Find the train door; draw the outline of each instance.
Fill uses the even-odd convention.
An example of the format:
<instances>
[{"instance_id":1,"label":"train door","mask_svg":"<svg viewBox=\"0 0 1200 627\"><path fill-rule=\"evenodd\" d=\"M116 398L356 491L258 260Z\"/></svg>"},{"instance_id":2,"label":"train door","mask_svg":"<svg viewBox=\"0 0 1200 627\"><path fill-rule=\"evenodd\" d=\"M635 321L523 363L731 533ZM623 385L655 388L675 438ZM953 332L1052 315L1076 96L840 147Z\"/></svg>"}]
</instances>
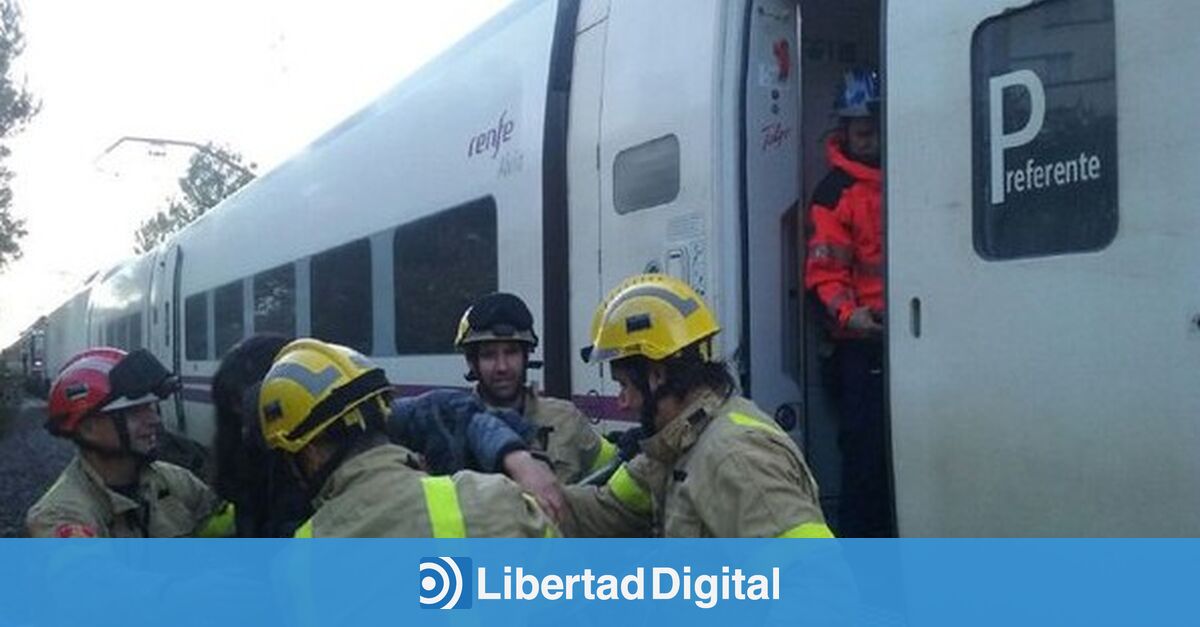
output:
<instances>
[{"instance_id":1,"label":"train door","mask_svg":"<svg viewBox=\"0 0 1200 627\"><path fill-rule=\"evenodd\" d=\"M742 247L742 336L739 340L743 391L767 412L774 413L778 424L791 431L799 425L803 395L798 369L801 292L798 288L796 222L800 204L799 69L797 65L797 4L788 0L755 0L747 4L748 19L731 21L735 28L746 27L742 101Z\"/></svg>"},{"instance_id":2,"label":"train door","mask_svg":"<svg viewBox=\"0 0 1200 627\"><path fill-rule=\"evenodd\" d=\"M149 304L149 333L146 346L175 373L182 374L179 323L179 300L178 279L182 254L178 246L173 244L157 253L152 269ZM176 394L171 401L161 405L164 420L178 433L186 433L186 422L183 412L183 400L181 394Z\"/></svg>"},{"instance_id":3,"label":"train door","mask_svg":"<svg viewBox=\"0 0 1200 627\"><path fill-rule=\"evenodd\" d=\"M722 284L717 279L719 257L712 254L719 226L715 209L723 199L719 166L725 157L719 153L716 124L719 108L714 70L725 52L718 23L725 3L690 0L662 0L654 2L612 0L608 12L598 150L599 180L600 284L606 292L631 275L648 272L667 273L687 281L720 308ZM718 349L725 354L736 348L737 331L728 329L718 340ZM590 316L580 324L590 327Z\"/></svg>"},{"instance_id":4,"label":"train door","mask_svg":"<svg viewBox=\"0 0 1200 627\"><path fill-rule=\"evenodd\" d=\"M600 134L605 46L607 38L609 0L584 0L580 5L575 38L570 100L567 168L569 201L570 341L573 396L588 415L597 416L611 414L600 399L613 396L617 393L599 368L586 366L578 357L578 348L588 344L592 316L607 287L601 283L600 261L601 253L600 230L601 199Z\"/></svg>"},{"instance_id":5,"label":"train door","mask_svg":"<svg viewBox=\"0 0 1200 627\"><path fill-rule=\"evenodd\" d=\"M840 125L833 106L845 73L858 68L879 68L880 3L876 0L799 0L789 12L764 2L751 18L765 24L775 19L791 18L798 37L792 56L795 64L792 90L799 90L799 104L792 132L782 120L747 125L747 157L773 142L792 142L787 147L795 157L796 183L783 183L783 174L747 176L747 184L796 189L792 208L785 215L782 195L761 208L748 204L750 228L759 220L759 234L748 247L751 269L764 241L779 249L757 263L759 268L784 267L778 278L763 280L761 270L752 272L751 288L751 325L756 324L753 308L763 301L774 311L759 311L759 321L780 320L775 345L764 343L768 351L779 345L783 354L764 366L781 381L787 376L802 386L798 425L794 432L820 485L822 508L835 531L870 528L878 533L892 525L890 520L842 520L862 508L842 508L847 498L839 433L842 422L837 401L843 383L837 369L837 345L830 331L831 322L825 307L804 285L807 240L811 236L810 205L816 189L831 171L826 145ZM761 88L760 74L769 76L773 56L780 56L786 43L773 27L757 37L767 40L750 49L746 91L748 119L753 120L757 109L749 103L756 91L773 93L778 87ZM781 425L790 426L792 404L782 395L773 408ZM886 452L876 452L872 465L887 467ZM747 168L753 171L755 160L747 158ZM767 408L754 388L755 400ZM886 430L886 420L876 428ZM776 389L787 390L782 383Z\"/></svg>"},{"instance_id":6,"label":"train door","mask_svg":"<svg viewBox=\"0 0 1200 627\"><path fill-rule=\"evenodd\" d=\"M888 181L893 441L900 531L905 535L1038 536L1195 535L1200 532L1200 385L1200 302L1196 288L1200 267L1200 215L1194 209L1200 183L1195 174L1200 135L1193 95L1200 93L1200 73L1185 70L1189 60L1200 59L1199 4L1178 1L1050 0L1011 10L1011 0L888 3Z\"/></svg>"}]
</instances>

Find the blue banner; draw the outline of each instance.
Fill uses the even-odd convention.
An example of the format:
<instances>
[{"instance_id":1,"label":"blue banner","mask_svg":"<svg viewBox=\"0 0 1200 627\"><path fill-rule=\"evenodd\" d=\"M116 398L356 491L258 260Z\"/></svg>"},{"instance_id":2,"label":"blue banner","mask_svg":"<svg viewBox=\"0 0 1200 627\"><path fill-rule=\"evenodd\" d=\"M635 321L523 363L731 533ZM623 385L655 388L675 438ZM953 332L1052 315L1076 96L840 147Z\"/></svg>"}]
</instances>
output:
<instances>
[{"instance_id":1,"label":"blue banner","mask_svg":"<svg viewBox=\"0 0 1200 627\"><path fill-rule=\"evenodd\" d=\"M396 540L0 540L0 626L200 626L462 625L659 626L687 621L688 625L887 625L1190 624L1196 621L1195 567L1200 564L1200 540L487 540L444 541Z\"/></svg>"}]
</instances>

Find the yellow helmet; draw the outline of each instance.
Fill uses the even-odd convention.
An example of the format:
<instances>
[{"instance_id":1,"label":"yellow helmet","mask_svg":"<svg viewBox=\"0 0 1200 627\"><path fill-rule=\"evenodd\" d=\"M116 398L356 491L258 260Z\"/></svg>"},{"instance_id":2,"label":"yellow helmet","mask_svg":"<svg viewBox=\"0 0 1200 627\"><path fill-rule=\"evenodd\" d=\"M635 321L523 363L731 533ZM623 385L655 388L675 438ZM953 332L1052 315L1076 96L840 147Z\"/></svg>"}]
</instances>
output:
<instances>
[{"instance_id":1,"label":"yellow helmet","mask_svg":"<svg viewBox=\"0 0 1200 627\"><path fill-rule=\"evenodd\" d=\"M295 454L337 421L366 428L366 421L360 407L367 402L376 403L381 412L387 411L383 395L391 390L383 371L357 352L349 348L313 339L300 339L287 344L276 357L262 384L258 403L260 424L266 445Z\"/></svg>"},{"instance_id":2,"label":"yellow helmet","mask_svg":"<svg viewBox=\"0 0 1200 627\"><path fill-rule=\"evenodd\" d=\"M686 283L671 276L658 274L642 274L627 279L610 292L596 310L591 327L592 344L581 351L585 363L599 363L639 355L657 361L671 357L687 347L712 337L720 331L714 315L702 298ZM706 360L712 358L706 351L702 354Z\"/></svg>"}]
</instances>

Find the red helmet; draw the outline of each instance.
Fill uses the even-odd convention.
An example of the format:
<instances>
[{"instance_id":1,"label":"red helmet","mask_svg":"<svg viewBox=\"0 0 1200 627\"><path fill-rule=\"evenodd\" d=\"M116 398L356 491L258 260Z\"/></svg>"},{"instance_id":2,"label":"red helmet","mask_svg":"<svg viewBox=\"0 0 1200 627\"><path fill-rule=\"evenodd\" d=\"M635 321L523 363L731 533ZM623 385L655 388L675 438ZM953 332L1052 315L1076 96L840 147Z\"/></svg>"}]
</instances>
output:
<instances>
[{"instance_id":1,"label":"red helmet","mask_svg":"<svg viewBox=\"0 0 1200 627\"><path fill-rule=\"evenodd\" d=\"M76 431L83 419L87 416L155 402L168 396L178 389L178 379L169 373L151 353L143 349L128 353L117 348L103 347L85 350L68 361L60 371L52 385L49 397L47 428L56 435L70 435Z\"/></svg>"}]
</instances>

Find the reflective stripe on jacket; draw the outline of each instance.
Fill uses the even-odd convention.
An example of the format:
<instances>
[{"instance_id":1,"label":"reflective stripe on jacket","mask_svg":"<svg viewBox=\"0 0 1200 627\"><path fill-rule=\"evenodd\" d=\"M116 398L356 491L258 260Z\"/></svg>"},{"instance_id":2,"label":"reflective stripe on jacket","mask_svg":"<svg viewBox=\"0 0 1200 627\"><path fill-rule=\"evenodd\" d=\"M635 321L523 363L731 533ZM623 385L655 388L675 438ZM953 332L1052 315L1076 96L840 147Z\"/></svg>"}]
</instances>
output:
<instances>
[{"instance_id":1,"label":"reflective stripe on jacket","mask_svg":"<svg viewBox=\"0 0 1200 627\"><path fill-rule=\"evenodd\" d=\"M881 170L850 159L843 152L838 139L835 135L828 140L826 148L829 162L833 169L816 188L810 211L813 233L809 240L805 271L805 286L815 291L841 331L855 309L864 306L878 313L884 312L883 289L883 264L881 196Z\"/></svg>"},{"instance_id":2,"label":"reflective stripe on jacket","mask_svg":"<svg viewBox=\"0 0 1200 627\"><path fill-rule=\"evenodd\" d=\"M571 486L566 491L572 514L563 529L570 535L595 536L661 535L667 537L833 537L820 511L817 486L793 440L751 402L737 396L724 401L711 392L703 394L660 432L643 442L642 453L620 468L604 486Z\"/></svg>"}]
</instances>

